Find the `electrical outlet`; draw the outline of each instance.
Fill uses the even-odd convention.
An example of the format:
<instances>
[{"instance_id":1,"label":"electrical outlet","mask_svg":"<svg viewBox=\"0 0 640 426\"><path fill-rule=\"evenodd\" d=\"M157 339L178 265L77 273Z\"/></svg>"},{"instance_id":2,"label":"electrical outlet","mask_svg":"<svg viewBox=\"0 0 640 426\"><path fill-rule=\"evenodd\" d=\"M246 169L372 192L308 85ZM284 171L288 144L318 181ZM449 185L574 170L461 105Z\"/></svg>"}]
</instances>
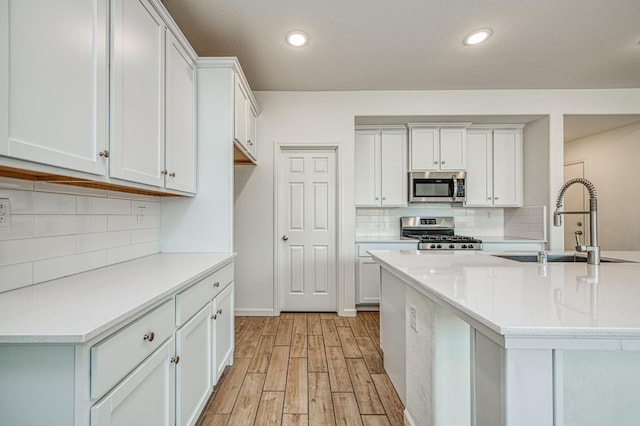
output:
<instances>
[{"instance_id":1,"label":"electrical outlet","mask_svg":"<svg viewBox=\"0 0 640 426\"><path fill-rule=\"evenodd\" d=\"M8 198L2 198L0 201L0 230L6 230L10 229L10 202Z\"/></svg>"},{"instance_id":2,"label":"electrical outlet","mask_svg":"<svg viewBox=\"0 0 640 426\"><path fill-rule=\"evenodd\" d=\"M414 305L410 305L410 325L413 330L417 333L417 311L415 306Z\"/></svg>"},{"instance_id":3,"label":"electrical outlet","mask_svg":"<svg viewBox=\"0 0 640 426\"><path fill-rule=\"evenodd\" d=\"M140 224L144 223L145 211L145 207L140 207L140 205L137 209L137 223Z\"/></svg>"}]
</instances>

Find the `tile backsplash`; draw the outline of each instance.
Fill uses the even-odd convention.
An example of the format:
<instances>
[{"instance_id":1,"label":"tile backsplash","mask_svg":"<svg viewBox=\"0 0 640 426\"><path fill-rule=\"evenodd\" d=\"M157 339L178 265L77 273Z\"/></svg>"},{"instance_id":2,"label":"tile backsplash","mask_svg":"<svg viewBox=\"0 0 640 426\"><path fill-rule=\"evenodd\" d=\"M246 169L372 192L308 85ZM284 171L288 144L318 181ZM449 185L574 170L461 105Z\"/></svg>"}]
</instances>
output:
<instances>
[{"instance_id":1,"label":"tile backsplash","mask_svg":"<svg viewBox=\"0 0 640 426\"><path fill-rule=\"evenodd\" d=\"M477 237L499 237L504 236L509 237L540 240L546 240L546 208L542 206L515 208L474 208L454 207L445 204L426 206L412 206L404 208L356 208L356 236L396 236L400 234L400 225L399 221L401 216L454 216L456 234Z\"/></svg>"},{"instance_id":2,"label":"tile backsplash","mask_svg":"<svg viewBox=\"0 0 640 426\"><path fill-rule=\"evenodd\" d=\"M10 199L10 229L0 229L0 292L22 287L160 252L160 199L156 197L41 182L36 182L0 177L0 198Z\"/></svg>"}]
</instances>

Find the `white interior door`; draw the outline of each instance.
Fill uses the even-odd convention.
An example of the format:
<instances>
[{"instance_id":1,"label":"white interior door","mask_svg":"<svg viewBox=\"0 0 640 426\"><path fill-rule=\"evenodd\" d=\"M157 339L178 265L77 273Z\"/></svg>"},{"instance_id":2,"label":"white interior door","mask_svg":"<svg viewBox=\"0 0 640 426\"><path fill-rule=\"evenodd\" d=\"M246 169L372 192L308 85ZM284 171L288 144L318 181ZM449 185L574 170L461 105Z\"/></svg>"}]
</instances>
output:
<instances>
[{"instance_id":1,"label":"white interior door","mask_svg":"<svg viewBox=\"0 0 640 426\"><path fill-rule=\"evenodd\" d=\"M333 149L284 149L280 151L278 192L279 196L278 211L279 234L278 255L278 283L281 297L280 306L282 311L336 311L336 252L336 155Z\"/></svg>"},{"instance_id":2,"label":"white interior door","mask_svg":"<svg viewBox=\"0 0 640 426\"><path fill-rule=\"evenodd\" d=\"M564 227L564 250L569 251L573 251L576 245L575 235L578 234L582 243L585 244L589 241L588 232L588 227L586 224L587 217L583 214L573 214L569 215L564 215L563 219ZM563 211L587 211L587 203L586 188L582 185L572 185L565 194ZM585 166L583 161L579 161L565 164L564 169L564 182L574 178L584 178L585 170Z\"/></svg>"}]
</instances>

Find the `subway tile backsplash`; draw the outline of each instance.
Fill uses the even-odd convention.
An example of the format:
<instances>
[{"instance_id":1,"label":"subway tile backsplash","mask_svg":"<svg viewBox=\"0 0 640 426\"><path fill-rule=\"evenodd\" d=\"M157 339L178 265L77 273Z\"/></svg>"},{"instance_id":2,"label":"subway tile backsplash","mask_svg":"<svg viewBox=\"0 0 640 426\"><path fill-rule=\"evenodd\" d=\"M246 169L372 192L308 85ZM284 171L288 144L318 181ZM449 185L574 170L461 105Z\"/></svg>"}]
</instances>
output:
<instances>
[{"instance_id":1,"label":"subway tile backsplash","mask_svg":"<svg viewBox=\"0 0 640 426\"><path fill-rule=\"evenodd\" d=\"M11 225L10 230L0 230L0 292L50 280L159 252L161 201L156 197L41 182L34 182L0 177L0 198L10 199Z\"/></svg>"},{"instance_id":2,"label":"subway tile backsplash","mask_svg":"<svg viewBox=\"0 0 640 426\"><path fill-rule=\"evenodd\" d=\"M536 206L517 208L475 208L453 207L449 205L433 205L428 207L420 206L414 206L403 208L356 208L356 236L397 236L401 233L399 221L401 216L453 216L455 223L455 232L460 235L465 235L477 237L502 237L500 236L546 241L546 231L547 227L546 214L546 206Z\"/></svg>"}]
</instances>

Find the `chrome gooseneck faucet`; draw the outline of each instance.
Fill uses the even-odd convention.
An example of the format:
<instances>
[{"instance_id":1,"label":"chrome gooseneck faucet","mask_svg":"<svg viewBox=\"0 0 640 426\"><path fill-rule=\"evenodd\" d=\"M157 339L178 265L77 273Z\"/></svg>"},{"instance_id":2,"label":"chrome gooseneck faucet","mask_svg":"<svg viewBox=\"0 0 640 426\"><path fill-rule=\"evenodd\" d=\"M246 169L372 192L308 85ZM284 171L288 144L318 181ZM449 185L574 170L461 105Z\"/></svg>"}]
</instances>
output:
<instances>
[{"instance_id":1,"label":"chrome gooseneck faucet","mask_svg":"<svg viewBox=\"0 0 640 426\"><path fill-rule=\"evenodd\" d=\"M556 209L554 213L554 226L562 226L562 219L561 215L566 214L589 214L590 224L590 244L587 246L580 243L579 235L576 233L576 252L587 252L587 263L593 265L600 265L600 247L598 246L597 223L597 197L595 187L591 182L583 178L575 178L566 182L562 187L557 197L556 204ZM568 211L560 212L559 208L563 206L563 202L565 193L569 187L576 183L580 183L586 187L589 193L589 211Z\"/></svg>"}]
</instances>

